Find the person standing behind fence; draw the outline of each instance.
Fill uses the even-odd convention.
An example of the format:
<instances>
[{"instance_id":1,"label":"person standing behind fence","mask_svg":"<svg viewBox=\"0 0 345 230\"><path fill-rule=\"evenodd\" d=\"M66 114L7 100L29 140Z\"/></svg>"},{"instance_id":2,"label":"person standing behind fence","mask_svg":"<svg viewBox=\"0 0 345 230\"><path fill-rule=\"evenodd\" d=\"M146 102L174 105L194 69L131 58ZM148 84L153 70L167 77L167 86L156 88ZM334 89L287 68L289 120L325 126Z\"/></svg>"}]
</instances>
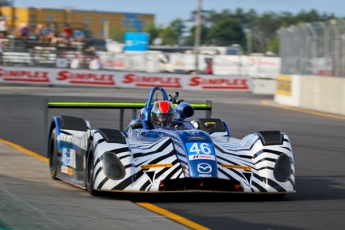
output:
<instances>
[{"instance_id":1,"label":"person standing behind fence","mask_svg":"<svg viewBox=\"0 0 345 230\"><path fill-rule=\"evenodd\" d=\"M7 27L5 19L2 17L0 17L0 38L6 38L7 34Z\"/></svg>"},{"instance_id":2,"label":"person standing behind fence","mask_svg":"<svg viewBox=\"0 0 345 230\"><path fill-rule=\"evenodd\" d=\"M207 74L213 74L212 59L208 60L207 60L205 72Z\"/></svg>"},{"instance_id":3,"label":"person standing behind fence","mask_svg":"<svg viewBox=\"0 0 345 230\"><path fill-rule=\"evenodd\" d=\"M75 55L70 64L70 68L75 69L79 69L80 67L80 59L78 54L75 54Z\"/></svg>"},{"instance_id":4,"label":"person standing behind fence","mask_svg":"<svg viewBox=\"0 0 345 230\"><path fill-rule=\"evenodd\" d=\"M100 60L99 57L95 56L90 62L89 64L89 68L93 70L98 70L103 68L103 65Z\"/></svg>"}]
</instances>

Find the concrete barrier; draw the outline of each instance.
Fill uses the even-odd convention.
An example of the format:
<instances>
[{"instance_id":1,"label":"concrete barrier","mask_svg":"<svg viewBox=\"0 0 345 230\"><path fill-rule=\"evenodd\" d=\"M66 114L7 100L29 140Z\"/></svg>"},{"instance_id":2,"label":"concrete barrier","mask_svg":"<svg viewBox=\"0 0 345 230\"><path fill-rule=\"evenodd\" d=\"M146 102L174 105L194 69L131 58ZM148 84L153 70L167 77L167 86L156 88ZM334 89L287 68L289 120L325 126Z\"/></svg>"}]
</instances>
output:
<instances>
[{"instance_id":1,"label":"concrete barrier","mask_svg":"<svg viewBox=\"0 0 345 230\"><path fill-rule=\"evenodd\" d=\"M255 94L259 94L274 95L276 91L276 79L269 79L253 78L252 83L253 84L252 89L252 93Z\"/></svg>"},{"instance_id":2,"label":"concrete barrier","mask_svg":"<svg viewBox=\"0 0 345 230\"><path fill-rule=\"evenodd\" d=\"M279 75L277 78L277 86L274 100L278 103L291 106L299 107L305 109L341 115L345 116L345 78L317 76L295 75Z\"/></svg>"}]
</instances>

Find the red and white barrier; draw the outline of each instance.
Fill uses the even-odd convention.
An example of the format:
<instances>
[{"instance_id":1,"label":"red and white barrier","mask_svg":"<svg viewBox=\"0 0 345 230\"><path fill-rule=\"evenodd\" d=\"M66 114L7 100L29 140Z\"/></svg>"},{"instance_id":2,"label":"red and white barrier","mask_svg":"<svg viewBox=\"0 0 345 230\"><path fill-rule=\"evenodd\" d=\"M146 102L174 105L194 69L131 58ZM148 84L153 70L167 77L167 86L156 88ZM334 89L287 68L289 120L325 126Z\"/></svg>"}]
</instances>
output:
<instances>
[{"instance_id":1,"label":"red and white barrier","mask_svg":"<svg viewBox=\"0 0 345 230\"><path fill-rule=\"evenodd\" d=\"M226 76L204 75L196 75L156 73L123 72L109 71L76 70L68 69L33 68L28 67L0 67L0 83L33 84L49 85L90 86L96 86L130 88L150 88L156 86L161 86L165 88L189 90L224 90L247 91L252 91L252 81L251 77L243 76Z\"/></svg>"}]
</instances>

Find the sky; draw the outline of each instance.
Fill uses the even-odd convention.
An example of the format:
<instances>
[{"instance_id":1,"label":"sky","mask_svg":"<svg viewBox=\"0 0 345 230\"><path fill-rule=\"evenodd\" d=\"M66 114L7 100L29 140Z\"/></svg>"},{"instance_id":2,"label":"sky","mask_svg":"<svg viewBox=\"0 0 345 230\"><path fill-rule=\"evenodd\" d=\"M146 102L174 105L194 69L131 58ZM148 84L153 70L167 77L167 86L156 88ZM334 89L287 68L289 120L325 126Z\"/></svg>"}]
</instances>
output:
<instances>
[{"instance_id":1,"label":"sky","mask_svg":"<svg viewBox=\"0 0 345 230\"><path fill-rule=\"evenodd\" d=\"M57 9L69 8L79 10L92 10L114 12L139 13L154 14L156 23L166 26L172 21L177 18L187 20L190 18L191 12L197 8L199 0L13 0L16 7L56 8ZM345 17L345 0L235 0L202 0L202 6L203 10L213 10L220 12L225 9L234 10L239 7L245 10L254 9L259 13L267 12L270 11L278 13L284 11L293 13L297 13L303 10L310 11L308 10L314 9L321 13L333 13L339 17Z\"/></svg>"}]
</instances>

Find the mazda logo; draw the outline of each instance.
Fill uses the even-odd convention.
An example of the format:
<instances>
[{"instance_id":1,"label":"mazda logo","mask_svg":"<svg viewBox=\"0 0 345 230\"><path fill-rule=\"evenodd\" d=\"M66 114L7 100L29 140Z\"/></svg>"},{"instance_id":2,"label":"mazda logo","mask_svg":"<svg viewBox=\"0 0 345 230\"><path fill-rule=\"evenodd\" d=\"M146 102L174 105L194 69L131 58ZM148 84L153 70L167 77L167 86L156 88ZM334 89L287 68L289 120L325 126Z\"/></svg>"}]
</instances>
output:
<instances>
[{"instance_id":1,"label":"mazda logo","mask_svg":"<svg viewBox=\"0 0 345 230\"><path fill-rule=\"evenodd\" d=\"M197 171L200 173L208 173L212 172L212 168L210 164L205 163L201 163L197 165Z\"/></svg>"}]
</instances>

